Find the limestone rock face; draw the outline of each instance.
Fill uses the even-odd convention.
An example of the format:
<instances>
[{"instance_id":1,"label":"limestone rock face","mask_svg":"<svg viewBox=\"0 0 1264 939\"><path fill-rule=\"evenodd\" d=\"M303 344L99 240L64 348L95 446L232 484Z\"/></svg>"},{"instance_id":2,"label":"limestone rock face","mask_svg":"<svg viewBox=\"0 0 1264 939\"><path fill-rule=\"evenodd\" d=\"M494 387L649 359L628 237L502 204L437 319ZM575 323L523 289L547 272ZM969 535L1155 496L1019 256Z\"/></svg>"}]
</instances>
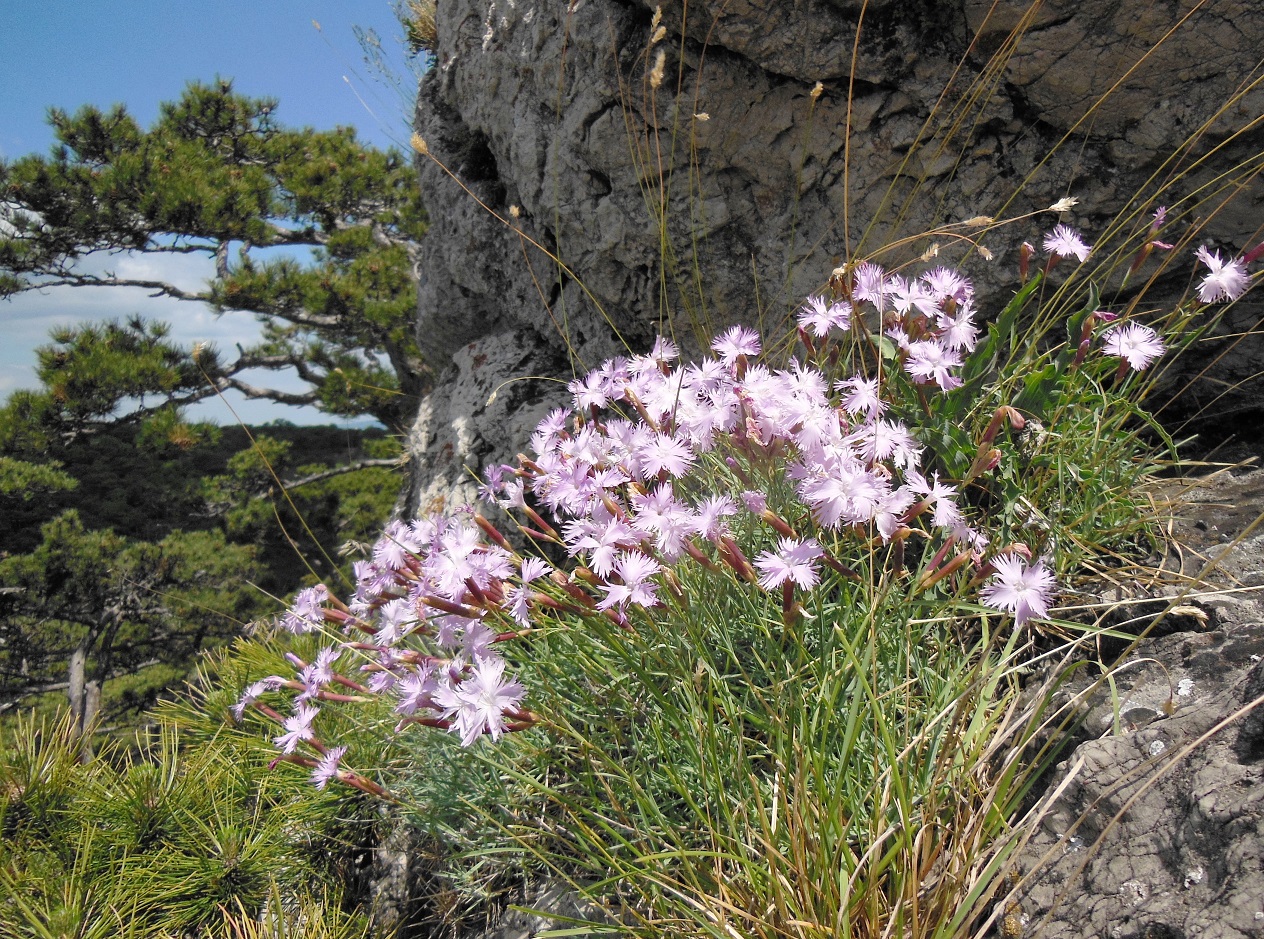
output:
<instances>
[{"instance_id":1,"label":"limestone rock face","mask_svg":"<svg viewBox=\"0 0 1264 939\"><path fill-rule=\"evenodd\" d=\"M1264 624L1229 621L1207 633L1181 633L1142 643L1131 658L1135 665L1118 673L1119 713L1103 690L1094 700L1085 724L1102 736L1078 746L1051 780L1050 789L1058 794L1042 817L1040 828L1017 861L1033 878L1012 910L1035 935L1051 937L1111 936L1121 939L1161 936L1247 937L1264 933L1264 750L1257 732L1259 710L1243 714L1244 707L1264 697Z\"/></svg>"},{"instance_id":2,"label":"limestone rock face","mask_svg":"<svg viewBox=\"0 0 1264 939\"><path fill-rule=\"evenodd\" d=\"M1203 587L1175 604L1153 599L1120 607L1117 628L1150 632L1113 667L1111 684L1091 669L1081 669L1059 689L1052 705L1073 708L1079 721L1073 734L1065 736L1064 758L1046 782L1033 836L1011 861L1023 880L1003 905L1024 934L1060 939L1093 936L1132 939L1161 936L1238 938L1264 935L1264 646L1264 538L1245 531L1261 510L1264 474L1257 472L1235 478L1226 476L1193 491L1177 532L1183 574L1200 576Z\"/></svg>"},{"instance_id":3,"label":"limestone rock face","mask_svg":"<svg viewBox=\"0 0 1264 939\"><path fill-rule=\"evenodd\" d=\"M556 376L563 375L567 365L565 354L529 329L521 327L478 337L455 352L440 389L425 398L407 444L412 456L412 475L419 480L411 494L411 513L448 510L476 500L478 484L473 474L492 462L512 461L515 452L524 448L528 434L549 410L568 399ZM515 437L507 437L508 428L521 428Z\"/></svg>"},{"instance_id":4,"label":"limestone rock face","mask_svg":"<svg viewBox=\"0 0 1264 939\"><path fill-rule=\"evenodd\" d=\"M525 350L563 379L627 348L642 352L668 320L685 349L696 351L714 331L736 321L774 329L839 263L944 222L1038 210L1069 194L1081 200L1070 220L1094 235L1122 213L1143 229L1146 211L1160 200L1171 203L1264 149L1262 131L1234 132L1264 111L1258 89L1224 112L1219 106L1253 75L1264 40L1264 6L1251 0L1044 0L1030 17L1020 0L672 0L628 0L440 0L436 64L421 83L415 125L432 157L417 161L432 227L424 245L418 326L423 351L441 376L413 435L415 469L411 506L455 483L462 472L454 456L508 460L522 447L550 389L542 383L521 400L473 413L464 409L474 359L495 348L505 378ZM984 312L1001 304L1015 281L1015 246L1038 237L1058 219L1048 214L983 237L996 260L987 264L954 234L915 239L879 259L895 266L938 244L947 263L962 263L975 280ZM1181 210L1211 220L1201 237L1237 252L1258 228L1258 197L1226 201L1227 194L1251 195L1241 174ZM1180 143L1204 125L1209 129L1193 149L1169 161ZM1166 194L1160 186L1178 169L1191 175ZM1015 28L1029 31L1002 65ZM1251 374L1251 354L1224 366ZM1188 285L1192 265L1184 264L1174 286Z\"/></svg>"}]
</instances>

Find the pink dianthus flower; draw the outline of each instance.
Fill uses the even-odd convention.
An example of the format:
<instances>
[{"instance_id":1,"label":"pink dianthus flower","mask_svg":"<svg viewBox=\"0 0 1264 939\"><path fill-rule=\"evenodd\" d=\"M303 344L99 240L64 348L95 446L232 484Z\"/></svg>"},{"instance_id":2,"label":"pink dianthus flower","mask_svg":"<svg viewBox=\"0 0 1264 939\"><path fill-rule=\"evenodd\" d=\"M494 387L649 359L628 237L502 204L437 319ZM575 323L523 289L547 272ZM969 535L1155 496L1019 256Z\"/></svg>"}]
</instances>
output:
<instances>
[{"instance_id":1,"label":"pink dianthus flower","mask_svg":"<svg viewBox=\"0 0 1264 939\"><path fill-rule=\"evenodd\" d=\"M649 607L658 604L657 591L658 585L649 579L662 570L661 565L654 559L639 552L629 551L620 554L614 565L614 571L624 583L602 585L601 589L608 595L596 605L601 610L617 607L621 609L629 603Z\"/></svg>"},{"instance_id":2,"label":"pink dianthus flower","mask_svg":"<svg viewBox=\"0 0 1264 939\"><path fill-rule=\"evenodd\" d=\"M992 559L995 570L992 581L982 592L980 596L982 603L995 609L1014 613L1015 628L1021 628L1029 618L1046 618L1056 584L1054 576L1041 559L1031 566L1025 566L1021 558L1012 554L1005 554Z\"/></svg>"},{"instance_id":3,"label":"pink dianthus flower","mask_svg":"<svg viewBox=\"0 0 1264 939\"><path fill-rule=\"evenodd\" d=\"M1074 257L1081 262L1086 260L1090 252L1091 248L1074 229L1064 224L1059 224L1044 238L1043 247L1046 252L1059 257Z\"/></svg>"},{"instance_id":4,"label":"pink dianthus flower","mask_svg":"<svg viewBox=\"0 0 1264 939\"><path fill-rule=\"evenodd\" d=\"M797 317L798 325L819 338L826 336L832 328L844 330L850 326L851 305L844 300L829 304L823 297L815 296L806 300Z\"/></svg>"},{"instance_id":5,"label":"pink dianthus flower","mask_svg":"<svg viewBox=\"0 0 1264 939\"><path fill-rule=\"evenodd\" d=\"M436 703L444 709L444 718L454 719L453 730L461 735L463 746L471 746L484 732L496 741L505 731L505 711L516 709L525 693L525 688L518 682L504 680L505 661L498 657L486 657L474 663L471 675L455 687L439 689L435 696Z\"/></svg>"},{"instance_id":6,"label":"pink dianthus flower","mask_svg":"<svg viewBox=\"0 0 1264 939\"><path fill-rule=\"evenodd\" d=\"M766 589L771 590L787 582L792 582L805 589L815 586L820 578L814 562L824 555L824 551L814 539L799 540L787 537L780 539L777 552L763 552L755 562L755 566L762 572L758 582Z\"/></svg>"},{"instance_id":7,"label":"pink dianthus flower","mask_svg":"<svg viewBox=\"0 0 1264 939\"><path fill-rule=\"evenodd\" d=\"M946 392L962 385L961 380L951 373L951 369L961 366L963 361L961 354L957 351L945 348L940 342L933 340L921 340L910 343L908 350L909 354L905 364L905 370L921 383L933 382Z\"/></svg>"},{"instance_id":8,"label":"pink dianthus flower","mask_svg":"<svg viewBox=\"0 0 1264 939\"><path fill-rule=\"evenodd\" d=\"M752 329L737 325L716 337L710 346L725 364L731 365L735 363L739 356L753 357L759 354L761 347L759 334Z\"/></svg>"},{"instance_id":9,"label":"pink dianthus flower","mask_svg":"<svg viewBox=\"0 0 1264 939\"><path fill-rule=\"evenodd\" d=\"M1219 301L1232 302L1245 292L1249 283L1245 262L1241 257L1225 262L1218 252L1213 252L1204 246L1195 251L1197 259L1209 268L1209 272L1198 285L1198 294L1201 302L1210 303Z\"/></svg>"},{"instance_id":10,"label":"pink dianthus flower","mask_svg":"<svg viewBox=\"0 0 1264 939\"><path fill-rule=\"evenodd\" d=\"M1138 323L1128 323L1124 325L1113 327L1104 334L1103 352L1108 355L1124 359L1131 368L1138 371L1143 370L1164 353L1166 347L1153 329Z\"/></svg>"},{"instance_id":11,"label":"pink dianthus flower","mask_svg":"<svg viewBox=\"0 0 1264 939\"><path fill-rule=\"evenodd\" d=\"M317 789L324 789L329 781L337 777L340 761L347 750L347 746L338 746L326 750L313 769L311 778Z\"/></svg>"}]
</instances>

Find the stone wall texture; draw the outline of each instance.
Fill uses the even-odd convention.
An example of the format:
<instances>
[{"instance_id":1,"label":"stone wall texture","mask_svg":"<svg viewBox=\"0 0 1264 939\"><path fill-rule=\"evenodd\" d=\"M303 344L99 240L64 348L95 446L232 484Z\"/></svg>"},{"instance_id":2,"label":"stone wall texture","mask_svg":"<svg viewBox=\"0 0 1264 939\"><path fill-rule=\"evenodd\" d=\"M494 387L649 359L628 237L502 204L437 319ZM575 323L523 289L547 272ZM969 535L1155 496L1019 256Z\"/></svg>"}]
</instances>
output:
<instances>
[{"instance_id":1,"label":"stone wall texture","mask_svg":"<svg viewBox=\"0 0 1264 939\"><path fill-rule=\"evenodd\" d=\"M1173 205L1177 236L1197 221L1197 240L1239 253L1260 230L1260 188L1254 174L1264 150L1259 50L1264 49L1264 5L1255 0L891 0L664 0L439 0L436 64L421 83L415 126L433 157L417 161L433 228L426 240L418 323L422 346L440 378L412 437L415 479L410 506L470 494L463 467L512 458L538 416L565 396L561 379L628 348L642 352L667 321L687 348L733 321L775 328L840 262L949 221L1033 212L1069 195L1081 201L1067 220L1092 236L1142 227L1155 204ZM895 265L939 242L944 260L965 265L984 296L1002 302L1015 281L1017 244L1047 231L1058 219L1049 213L984 235L991 264L946 236L916 239L879 259ZM1219 376L1230 385L1256 372L1254 353L1223 359ZM1187 256L1169 278L1177 291L1188 286L1193 266ZM1253 326L1252 312L1244 308L1224 331Z\"/></svg>"}]
</instances>

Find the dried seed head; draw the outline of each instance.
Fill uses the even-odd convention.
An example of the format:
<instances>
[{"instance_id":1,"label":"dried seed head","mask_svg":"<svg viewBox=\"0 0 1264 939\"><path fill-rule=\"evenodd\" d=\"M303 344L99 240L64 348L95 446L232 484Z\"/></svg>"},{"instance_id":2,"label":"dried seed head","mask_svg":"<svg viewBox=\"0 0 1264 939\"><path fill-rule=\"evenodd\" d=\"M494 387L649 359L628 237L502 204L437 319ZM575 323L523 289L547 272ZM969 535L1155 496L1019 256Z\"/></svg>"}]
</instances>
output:
<instances>
[{"instance_id":1,"label":"dried seed head","mask_svg":"<svg viewBox=\"0 0 1264 939\"><path fill-rule=\"evenodd\" d=\"M413 149L422 156L429 156L429 148L424 138L418 132L413 132L410 143Z\"/></svg>"},{"instance_id":2,"label":"dried seed head","mask_svg":"<svg viewBox=\"0 0 1264 939\"><path fill-rule=\"evenodd\" d=\"M817 101L823 93L824 89L823 83L821 81L817 81L812 89L810 93L810 97L813 102Z\"/></svg>"},{"instance_id":3,"label":"dried seed head","mask_svg":"<svg viewBox=\"0 0 1264 939\"><path fill-rule=\"evenodd\" d=\"M1064 197L1056 202L1046 210L1049 211L1061 213L1069 210L1073 207L1078 204L1078 199L1074 197Z\"/></svg>"},{"instance_id":4,"label":"dried seed head","mask_svg":"<svg viewBox=\"0 0 1264 939\"><path fill-rule=\"evenodd\" d=\"M663 26L659 26L653 33L651 37L650 43L651 47L661 41L666 35L666 28Z\"/></svg>"},{"instance_id":5,"label":"dried seed head","mask_svg":"<svg viewBox=\"0 0 1264 939\"><path fill-rule=\"evenodd\" d=\"M990 261L994 260L994 253L983 245L976 245L977 249L980 256L986 261Z\"/></svg>"},{"instance_id":6,"label":"dried seed head","mask_svg":"<svg viewBox=\"0 0 1264 939\"><path fill-rule=\"evenodd\" d=\"M940 248L939 243L932 243L921 256L920 260L924 262L928 261L938 256Z\"/></svg>"},{"instance_id":7,"label":"dried seed head","mask_svg":"<svg viewBox=\"0 0 1264 939\"><path fill-rule=\"evenodd\" d=\"M700 122L705 122L710 120L710 115L706 112L699 112L694 114L694 119Z\"/></svg>"},{"instance_id":8,"label":"dried seed head","mask_svg":"<svg viewBox=\"0 0 1264 939\"><path fill-rule=\"evenodd\" d=\"M662 18L662 10L661 5L655 7L651 22L651 32L656 31L660 26Z\"/></svg>"},{"instance_id":9,"label":"dried seed head","mask_svg":"<svg viewBox=\"0 0 1264 939\"><path fill-rule=\"evenodd\" d=\"M649 78L650 88L655 89L660 87L664 78L665 64L665 50L660 49L657 54Z\"/></svg>"},{"instance_id":10,"label":"dried seed head","mask_svg":"<svg viewBox=\"0 0 1264 939\"><path fill-rule=\"evenodd\" d=\"M1020 447L1027 451L1031 452L1041 447L1049 436L1044 426L1039 420L1030 417L1026 422L1019 438Z\"/></svg>"},{"instance_id":11,"label":"dried seed head","mask_svg":"<svg viewBox=\"0 0 1264 939\"><path fill-rule=\"evenodd\" d=\"M994 218L990 216L975 216L960 223L967 227L985 227L993 224Z\"/></svg>"},{"instance_id":12,"label":"dried seed head","mask_svg":"<svg viewBox=\"0 0 1264 939\"><path fill-rule=\"evenodd\" d=\"M509 213L512 217L516 219L520 218L521 214L521 210L519 206L515 205L511 205L509 208Z\"/></svg>"}]
</instances>

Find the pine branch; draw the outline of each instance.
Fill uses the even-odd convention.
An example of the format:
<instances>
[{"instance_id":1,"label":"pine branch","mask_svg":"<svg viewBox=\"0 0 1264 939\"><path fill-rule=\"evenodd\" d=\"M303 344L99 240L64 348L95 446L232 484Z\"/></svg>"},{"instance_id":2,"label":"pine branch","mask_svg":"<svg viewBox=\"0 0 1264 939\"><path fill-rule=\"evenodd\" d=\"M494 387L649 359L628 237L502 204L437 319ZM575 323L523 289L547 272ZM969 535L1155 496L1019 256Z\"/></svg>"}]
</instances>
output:
<instances>
[{"instance_id":1,"label":"pine branch","mask_svg":"<svg viewBox=\"0 0 1264 939\"><path fill-rule=\"evenodd\" d=\"M292 367L301 380L313 384L320 384L325 378L313 370L308 360L296 354L285 354L263 355L247 352L238 345L239 359L224 371L227 375L232 376L251 368L261 368L275 370Z\"/></svg>"},{"instance_id":2,"label":"pine branch","mask_svg":"<svg viewBox=\"0 0 1264 939\"><path fill-rule=\"evenodd\" d=\"M164 281L103 276L83 273L62 272L56 275L44 274L40 280L31 282L19 288L16 292L23 292L61 286L74 287L133 287L152 291L151 296L155 297L164 296L183 301L199 302L214 306L214 297L208 292L190 292ZM271 307L261 304L255 307L223 307L223 312L245 312L276 317L300 326L316 329L337 329L346 319L340 315L318 314L304 308ZM221 256L218 251L215 256L217 265Z\"/></svg>"},{"instance_id":3,"label":"pine branch","mask_svg":"<svg viewBox=\"0 0 1264 939\"><path fill-rule=\"evenodd\" d=\"M320 402L319 394L315 390L304 393L292 393L284 392L274 389L262 388L233 377L223 377L217 382L220 391L231 388L251 399L265 399L284 404L297 406L308 405L316 405Z\"/></svg>"},{"instance_id":4,"label":"pine branch","mask_svg":"<svg viewBox=\"0 0 1264 939\"><path fill-rule=\"evenodd\" d=\"M399 458L379 459L366 459L343 465L319 472L293 480L283 481L281 485L282 490L289 491L316 482L372 467L400 467L408 463L408 457L405 455Z\"/></svg>"},{"instance_id":5,"label":"pine branch","mask_svg":"<svg viewBox=\"0 0 1264 939\"><path fill-rule=\"evenodd\" d=\"M228 263L228 249L229 245L227 241L221 241L217 246L215 250L215 261L216 275L219 280L227 280L230 274Z\"/></svg>"},{"instance_id":6,"label":"pine branch","mask_svg":"<svg viewBox=\"0 0 1264 939\"><path fill-rule=\"evenodd\" d=\"M166 409L187 407L217 395L229 389L235 389L250 399L266 399L289 405L318 405L319 395L316 389L302 393L287 392L255 385L235 377L238 373L254 368L277 370L293 367L301 380L318 387L325 377L312 369L309 362L296 355L258 355L242 351L234 363L216 374L207 376L205 384L181 393L169 392L153 405L138 405L124 415L112 415L97 421L78 420L72 428L62 431L61 436L66 443L114 426L138 424Z\"/></svg>"},{"instance_id":7,"label":"pine branch","mask_svg":"<svg viewBox=\"0 0 1264 939\"><path fill-rule=\"evenodd\" d=\"M190 403L231 387L248 397L369 414L391 425L406 419L407 403L422 394L431 380L408 326L415 300L411 290L422 278L419 239L426 228L411 166L400 154L377 152L343 131L286 130L271 119L271 105L233 94L230 82L211 87L194 85L146 131L121 106L111 111L54 112L51 120L64 147L59 157L0 161L5 196L0 215L8 224L0 242L0 296L53 287L133 287L155 296L206 304L218 313L250 312L268 323L272 349L307 349L310 365L290 356L244 355L232 368L208 367L210 383L198 389L196 371L151 391L162 407ZM122 277L108 261L129 253L154 256L192 254L208 258L208 282L188 290L156 277ZM289 369L315 389L305 393L288 393L255 385L235 376L248 367ZM369 378L336 390L328 383L337 365L366 363ZM102 411L72 404L52 411L68 419L105 424ZM316 257L265 260L273 248L311 248ZM141 407L132 419L143 419L157 409ZM392 388L405 397L383 404ZM78 269L91 259L97 274ZM133 404L136 393L114 402Z\"/></svg>"},{"instance_id":8,"label":"pine branch","mask_svg":"<svg viewBox=\"0 0 1264 939\"><path fill-rule=\"evenodd\" d=\"M105 277L90 274L64 273L57 275L45 275L50 279L42 279L21 287L19 293L29 290L63 286L76 287L134 287L153 291L152 296L167 296L180 300L211 303L210 295L205 293L191 293L164 281L124 278L111 276Z\"/></svg>"}]
</instances>

